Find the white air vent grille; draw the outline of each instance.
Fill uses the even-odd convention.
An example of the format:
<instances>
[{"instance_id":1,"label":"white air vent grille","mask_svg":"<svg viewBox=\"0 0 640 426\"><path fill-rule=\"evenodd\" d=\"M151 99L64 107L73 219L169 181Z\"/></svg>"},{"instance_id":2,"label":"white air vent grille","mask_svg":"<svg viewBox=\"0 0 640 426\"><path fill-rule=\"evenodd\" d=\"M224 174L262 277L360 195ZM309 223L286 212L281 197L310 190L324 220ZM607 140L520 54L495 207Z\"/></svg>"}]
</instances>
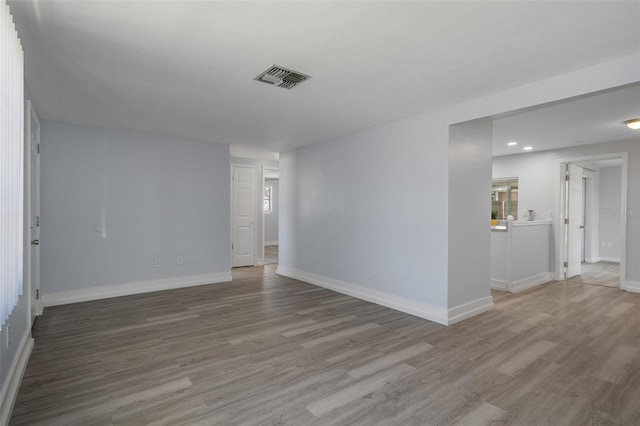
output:
<instances>
[{"instance_id":1,"label":"white air vent grille","mask_svg":"<svg viewBox=\"0 0 640 426\"><path fill-rule=\"evenodd\" d=\"M294 71L278 65L273 65L256 77L255 80L287 89L291 89L297 85L312 77L297 71Z\"/></svg>"}]
</instances>

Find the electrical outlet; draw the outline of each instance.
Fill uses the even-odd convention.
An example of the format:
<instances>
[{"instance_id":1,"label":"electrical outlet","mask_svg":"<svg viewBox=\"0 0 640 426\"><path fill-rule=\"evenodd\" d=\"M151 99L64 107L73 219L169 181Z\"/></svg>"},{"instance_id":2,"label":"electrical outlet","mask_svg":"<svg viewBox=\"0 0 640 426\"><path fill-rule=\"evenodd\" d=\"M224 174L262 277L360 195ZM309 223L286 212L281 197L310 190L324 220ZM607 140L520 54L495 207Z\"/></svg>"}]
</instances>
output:
<instances>
[{"instance_id":1,"label":"electrical outlet","mask_svg":"<svg viewBox=\"0 0 640 426\"><path fill-rule=\"evenodd\" d=\"M176 265L183 265L183 257L179 255L176 258Z\"/></svg>"},{"instance_id":2,"label":"electrical outlet","mask_svg":"<svg viewBox=\"0 0 640 426\"><path fill-rule=\"evenodd\" d=\"M156 258L154 261L154 266L157 268L159 268L161 264L160 259L161 258Z\"/></svg>"}]
</instances>

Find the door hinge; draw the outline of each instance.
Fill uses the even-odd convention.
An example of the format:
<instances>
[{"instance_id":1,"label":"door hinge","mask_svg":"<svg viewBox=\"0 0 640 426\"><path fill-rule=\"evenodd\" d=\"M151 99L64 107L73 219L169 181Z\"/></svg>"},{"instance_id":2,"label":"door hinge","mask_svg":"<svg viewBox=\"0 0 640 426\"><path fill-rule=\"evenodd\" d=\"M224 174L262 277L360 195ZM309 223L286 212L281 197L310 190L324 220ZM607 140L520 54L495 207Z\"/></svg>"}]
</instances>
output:
<instances>
[{"instance_id":1,"label":"door hinge","mask_svg":"<svg viewBox=\"0 0 640 426\"><path fill-rule=\"evenodd\" d=\"M565 180L568 181L570 180L570 175L568 174L565 175Z\"/></svg>"},{"instance_id":2,"label":"door hinge","mask_svg":"<svg viewBox=\"0 0 640 426\"><path fill-rule=\"evenodd\" d=\"M39 300L40 295L39 294L39 289L36 289L36 300Z\"/></svg>"},{"instance_id":3,"label":"door hinge","mask_svg":"<svg viewBox=\"0 0 640 426\"><path fill-rule=\"evenodd\" d=\"M569 219L567 218L564 219L564 224L568 224L567 225L569 224Z\"/></svg>"},{"instance_id":4,"label":"door hinge","mask_svg":"<svg viewBox=\"0 0 640 426\"><path fill-rule=\"evenodd\" d=\"M40 223L40 217L38 216L36 216L36 225L34 226L39 227Z\"/></svg>"},{"instance_id":5,"label":"door hinge","mask_svg":"<svg viewBox=\"0 0 640 426\"><path fill-rule=\"evenodd\" d=\"M234 249L234 245L232 243L232 251Z\"/></svg>"},{"instance_id":6,"label":"door hinge","mask_svg":"<svg viewBox=\"0 0 640 426\"><path fill-rule=\"evenodd\" d=\"M40 143L38 143L37 146L37 152L39 155L40 151Z\"/></svg>"},{"instance_id":7,"label":"door hinge","mask_svg":"<svg viewBox=\"0 0 640 426\"><path fill-rule=\"evenodd\" d=\"M568 266L568 262L565 261L564 263L564 267L567 268Z\"/></svg>"}]
</instances>

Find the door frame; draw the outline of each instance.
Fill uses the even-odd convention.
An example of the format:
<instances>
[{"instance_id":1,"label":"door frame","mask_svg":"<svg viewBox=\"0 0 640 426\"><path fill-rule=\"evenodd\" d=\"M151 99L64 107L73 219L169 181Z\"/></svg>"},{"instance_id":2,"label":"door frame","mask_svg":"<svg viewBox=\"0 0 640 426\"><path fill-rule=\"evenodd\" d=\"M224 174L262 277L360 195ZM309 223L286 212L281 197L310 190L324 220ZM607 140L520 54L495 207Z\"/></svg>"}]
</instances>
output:
<instances>
[{"instance_id":1,"label":"door frame","mask_svg":"<svg viewBox=\"0 0 640 426\"><path fill-rule=\"evenodd\" d=\"M230 199L230 239L231 245L229 248L230 252L230 264L233 269L233 257L234 231L234 196L235 198L234 189L234 168L249 168L254 170L254 180L252 184L252 190L254 195L253 200L252 218L254 223L253 238L252 242L254 253L253 266L256 266L258 261L256 249L257 245L257 206L256 193L257 167L254 165L238 163L230 163Z\"/></svg>"},{"instance_id":2,"label":"door frame","mask_svg":"<svg viewBox=\"0 0 640 426\"><path fill-rule=\"evenodd\" d=\"M621 247L620 270L620 280L619 284L621 290L626 290L626 260L627 244L626 240L627 222L627 190L628 168L628 152L616 152L611 153L556 159L556 166L555 191L555 213L554 223L555 237L555 279L561 281L565 279L564 274L564 259L566 252L565 233L566 203L565 166L568 163L609 159L622 159L621 174L621 230Z\"/></svg>"},{"instance_id":3,"label":"door frame","mask_svg":"<svg viewBox=\"0 0 640 426\"><path fill-rule=\"evenodd\" d=\"M587 233L587 202L588 204L587 196L588 188L587 190L588 182L588 178L583 173L582 180L582 223L583 223L581 239L581 263L585 263L586 259Z\"/></svg>"},{"instance_id":4,"label":"door frame","mask_svg":"<svg viewBox=\"0 0 640 426\"><path fill-rule=\"evenodd\" d=\"M24 248L26 253L23 271L27 282L28 294L27 303L30 326L33 326L36 317L42 314L43 306L42 308L40 290L39 257L35 260L32 257L32 246L31 244L33 232L31 227L33 214L32 209L39 208L40 198L38 194L38 206L33 206L32 199L34 188L37 188L39 194L39 182L40 170L38 170L38 182L33 183L32 174L32 122L36 123L38 130L37 140L40 145L40 131L41 125L33 104L31 100L26 100L25 105L25 150L24 154L25 206L25 229ZM32 267L34 261L37 261L35 278L32 273ZM40 166L38 158L38 168ZM40 216L39 210L37 215Z\"/></svg>"},{"instance_id":5,"label":"door frame","mask_svg":"<svg viewBox=\"0 0 640 426\"><path fill-rule=\"evenodd\" d=\"M265 215L263 205L263 199L264 189L266 185L266 171L277 171L279 176L280 171L279 167L267 166L262 166L260 200L259 207L261 215L261 229L262 233L261 238L261 263L264 264L265 260L265 234Z\"/></svg>"}]
</instances>

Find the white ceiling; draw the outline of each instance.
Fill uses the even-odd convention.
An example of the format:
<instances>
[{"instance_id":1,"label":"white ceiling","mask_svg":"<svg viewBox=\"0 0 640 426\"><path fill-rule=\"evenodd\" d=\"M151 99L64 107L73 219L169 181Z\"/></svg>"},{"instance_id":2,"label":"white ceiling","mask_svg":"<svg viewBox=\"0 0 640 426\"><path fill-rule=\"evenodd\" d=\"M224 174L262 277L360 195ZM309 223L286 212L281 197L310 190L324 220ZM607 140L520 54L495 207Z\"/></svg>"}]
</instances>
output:
<instances>
[{"instance_id":1,"label":"white ceiling","mask_svg":"<svg viewBox=\"0 0 640 426\"><path fill-rule=\"evenodd\" d=\"M630 139L640 137L640 131L630 129L623 124L626 119L640 118L640 84L628 87L589 96L494 120L493 126L494 148L494 156L523 153L522 147L529 145L534 148L531 152L579 145ZM506 144L511 141L515 141L519 144L511 147Z\"/></svg>"},{"instance_id":2,"label":"white ceiling","mask_svg":"<svg viewBox=\"0 0 640 426\"><path fill-rule=\"evenodd\" d=\"M519 2L493 1L354 2L78 1L49 1L9 0L25 49L26 79L42 118L258 147L278 151L316 142L439 106L461 102L640 51L640 2ZM314 78L289 91L252 80L273 63L310 74Z\"/></svg>"}]
</instances>

